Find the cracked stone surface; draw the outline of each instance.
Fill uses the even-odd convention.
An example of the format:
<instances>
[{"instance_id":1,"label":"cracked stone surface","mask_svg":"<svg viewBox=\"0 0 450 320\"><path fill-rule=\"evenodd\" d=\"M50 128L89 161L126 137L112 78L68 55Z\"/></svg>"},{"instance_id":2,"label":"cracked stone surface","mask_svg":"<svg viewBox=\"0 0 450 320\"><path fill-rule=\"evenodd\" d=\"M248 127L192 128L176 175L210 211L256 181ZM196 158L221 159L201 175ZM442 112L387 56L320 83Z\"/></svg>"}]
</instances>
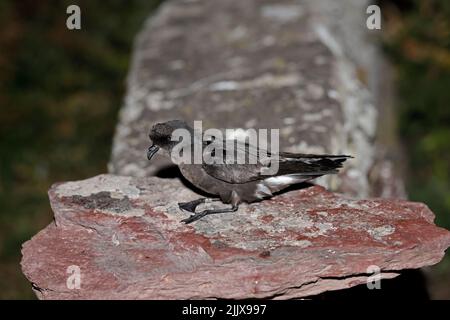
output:
<instances>
[{"instance_id":1,"label":"cracked stone surface","mask_svg":"<svg viewBox=\"0 0 450 320\"><path fill-rule=\"evenodd\" d=\"M424 204L398 200L377 199L357 200L326 191L323 187L313 186L281 194L267 201L241 206L237 213L208 216L193 224L186 225L179 222L188 215L177 208L177 202L189 201L200 197L176 179L138 178L110 175L101 175L86 180L56 184L48 191L55 219L51 224L23 245L22 269L40 299L184 299L223 298L272 298L281 299L307 297L327 291L347 288L367 282L372 266L379 266L382 278L394 278L401 270L418 268L439 262L450 245L450 232L433 224L434 215ZM80 289L70 289L74 269L74 265L80 272ZM203 206L216 206L221 204L210 202Z\"/></svg>"},{"instance_id":2,"label":"cracked stone surface","mask_svg":"<svg viewBox=\"0 0 450 320\"><path fill-rule=\"evenodd\" d=\"M380 59L366 26L367 1L355 0L226 0L170 0L165 2L147 22L136 39L132 64L128 77L126 98L116 130L109 172L116 174L141 177L154 175L170 163L162 157L156 156L152 162L146 161L145 152L149 144L148 133L152 124L173 119L183 119L190 123L195 120L203 120L204 128L280 128L280 150L307 153L348 153L356 157L338 176L322 176L317 182L329 189L364 198L369 196L404 197L403 185L391 156L381 152L375 142L378 130L379 98L387 95L378 91L386 81L385 72L379 66ZM384 72L382 79L377 75Z\"/></svg>"}]
</instances>

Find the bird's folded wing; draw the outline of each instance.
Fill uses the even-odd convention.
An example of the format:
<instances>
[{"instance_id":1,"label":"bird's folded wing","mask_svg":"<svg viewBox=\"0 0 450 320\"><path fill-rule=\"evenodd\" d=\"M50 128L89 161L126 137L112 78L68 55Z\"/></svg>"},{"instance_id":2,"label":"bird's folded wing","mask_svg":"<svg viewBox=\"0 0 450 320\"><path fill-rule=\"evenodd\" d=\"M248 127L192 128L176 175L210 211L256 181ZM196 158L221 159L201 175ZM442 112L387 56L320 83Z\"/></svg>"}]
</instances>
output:
<instances>
[{"instance_id":1,"label":"bird's folded wing","mask_svg":"<svg viewBox=\"0 0 450 320\"><path fill-rule=\"evenodd\" d=\"M342 163L347 159L352 157L345 155L323 155L286 153L282 152L277 155L271 154L265 150L249 144L240 142L237 140L227 141L214 141L208 145L208 149L204 153L204 162L202 166L207 173L213 177L226 182L236 184L240 184L258 180L264 180L272 177L285 176L289 176L297 181L306 180L326 174L337 173L338 169L342 167ZM273 161L277 161L278 166L278 170L268 175L264 169L268 168ZM233 144L229 142L234 142L234 148L230 147Z\"/></svg>"},{"instance_id":2,"label":"bird's folded wing","mask_svg":"<svg viewBox=\"0 0 450 320\"><path fill-rule=\"evenodd\" d=\"M204 159L202 167L210 175L218 179L229 183L240 184L262 179L261 170L267 166L269 154L268 152L253 145L236 140L213 141L208 145L203 154Z\"/></svg>"}]
</instances>

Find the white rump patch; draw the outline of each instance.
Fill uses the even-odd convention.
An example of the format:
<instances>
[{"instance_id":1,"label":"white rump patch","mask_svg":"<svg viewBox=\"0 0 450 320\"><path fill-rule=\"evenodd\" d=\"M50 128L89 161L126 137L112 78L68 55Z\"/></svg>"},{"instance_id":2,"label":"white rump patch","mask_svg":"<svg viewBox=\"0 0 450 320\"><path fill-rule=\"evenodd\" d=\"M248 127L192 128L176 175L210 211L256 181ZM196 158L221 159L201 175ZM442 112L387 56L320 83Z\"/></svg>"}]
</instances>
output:
<instances>
[{"instance_id":1,"label":"white rump patch","mask_svg":"<svg viewBox=\"0 0 450 320\"><path fill-rule=\"evenodd\" d=\"M269 196L272 196L272 192L271 191L265 184L261 183L260 183L256 185L257 188L255 192L255 196L261 199L262 198Z\"/></svg>"},{"instance_id":2,"label":"white rump patch","mask_svg":"<svg viewBox=\"0 0 450 320\"><path fill-rule=\"evenodd\" d=\"M264 180L269 186L277 186L288 185L296 183L300 181L301 180L297 177L289 175L281 175L283 176L271 177Z\"/></svg>"}]
</instances>

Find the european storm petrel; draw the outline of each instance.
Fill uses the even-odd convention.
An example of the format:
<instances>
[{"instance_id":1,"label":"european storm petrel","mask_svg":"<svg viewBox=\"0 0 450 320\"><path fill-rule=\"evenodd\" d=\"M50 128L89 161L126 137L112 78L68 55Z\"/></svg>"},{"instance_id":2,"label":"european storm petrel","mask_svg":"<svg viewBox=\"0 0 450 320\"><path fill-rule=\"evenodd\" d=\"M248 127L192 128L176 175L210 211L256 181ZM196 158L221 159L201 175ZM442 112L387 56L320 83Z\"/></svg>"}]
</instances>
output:
<instances>
[{"instance_id":1,"label":"european storm petrel","mask_svg":"<svg viewBox=\"0 0 450 320\"><path fill-rule=\"evenodd\" d=\"M209 194L218 196L223 203L232 204L230 208L210 210L204 210L200 212L195 212L196 207L200 204L205 202L205 198L178 204L180 208L193 214L181 222L190 223L210 214L233 212L237 210L240 203L245 202L249 203L269 198L275 193L292 185L310 180L326 174L336 173L346 159L352 157L345 155L324 155L302 154L279 152L275 158L278 170L274 173L263 173L268 164L262 161L242 164L226 161L219 163L213 163L201 160L201 163L179 163L178 166L183 176L195 186ZM163 123L158 123L152 127L149 136L153 144L148 149L147 156L149 161L160 148L165 155L171 156L172 152L179 141L172 141L173 133L176 129L183 129L190 133L192 137L186 144L193 147L195 134L193 129L182 120L174 120ZM261 150L257 147L238 140L233 141L233 150L226 149L229 145L223 140L203 141L203 136L200 141L202 147L208 146L209 154L202 153L203 159L222 153L225 160L227 152L233 152L236 158L240 155L248 159L252 156L259 155Z\"/></svg>"}]
</instances>

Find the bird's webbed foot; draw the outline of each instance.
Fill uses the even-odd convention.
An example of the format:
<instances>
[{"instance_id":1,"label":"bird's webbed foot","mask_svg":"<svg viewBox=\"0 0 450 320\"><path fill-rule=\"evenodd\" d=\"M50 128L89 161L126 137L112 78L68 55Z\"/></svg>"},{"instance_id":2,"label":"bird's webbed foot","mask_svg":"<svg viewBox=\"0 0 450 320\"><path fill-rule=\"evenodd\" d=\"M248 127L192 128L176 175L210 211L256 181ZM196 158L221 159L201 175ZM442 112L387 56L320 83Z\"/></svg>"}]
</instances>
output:
<instances>
[{"instance_id":1,"label":"bird's webbed foot","mask_svg":"<svg viewBox=\"0 0 450 320\"><path fill-rule=\"evenodd\" d=\"M230 208L216 209L211 209L200 211L202 212L195 213L189 217L185 219L181 220L181 222L185 222L183 223L188 224L198 220L205 216L210 214L214 214L225 213L234 212L238 210L238 205L234 205Z\"/></svg>"},{"instance_id":2,"label":"bird's webbed foot","mask_svg":"<svg viewBox=\"0 0 450 320\"><path fill-rule=\"evenodd\" d=\"M195 210L197 206L203 203L205 203L206 199L207 198L201 198L188 202L186 202L178 203L179 208L186 211L193 213L195 213Z\"/></svg>"}]
</instances>

